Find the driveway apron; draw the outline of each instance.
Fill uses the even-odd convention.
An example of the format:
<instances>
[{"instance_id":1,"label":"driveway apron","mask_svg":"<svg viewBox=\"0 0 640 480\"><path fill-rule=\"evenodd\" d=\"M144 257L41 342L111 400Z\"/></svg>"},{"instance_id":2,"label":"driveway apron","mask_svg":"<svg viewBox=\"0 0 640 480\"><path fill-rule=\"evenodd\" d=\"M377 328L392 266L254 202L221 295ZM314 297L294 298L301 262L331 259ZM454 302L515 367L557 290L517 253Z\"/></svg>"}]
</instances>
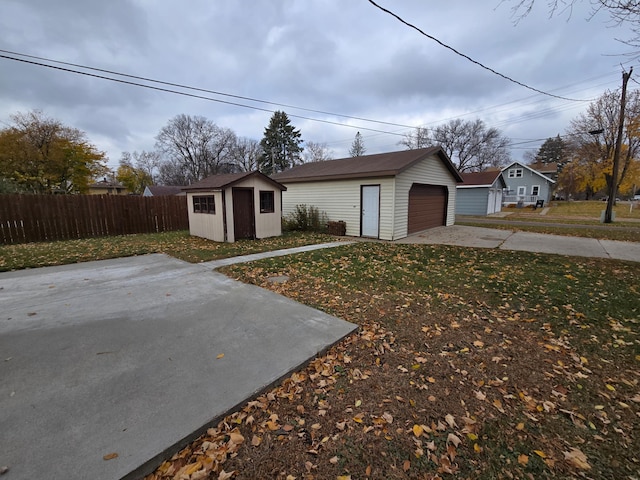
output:
<instances>
[{"instance_id":1,"label":"driveway apron","mask_svg":"<svg viewBox=\"0 0 640 480\"><path fill-rule=\"evenodd\" d=\"M9 467L6 480L34 478L111 480L147 474L169 452L195 438L223 415L297 368L354 330L356 326L255 286L241 284L200 265L188 264L161 254L151 255L5 273L0 273L0 465Z\"/></svg>"}]
</instances>

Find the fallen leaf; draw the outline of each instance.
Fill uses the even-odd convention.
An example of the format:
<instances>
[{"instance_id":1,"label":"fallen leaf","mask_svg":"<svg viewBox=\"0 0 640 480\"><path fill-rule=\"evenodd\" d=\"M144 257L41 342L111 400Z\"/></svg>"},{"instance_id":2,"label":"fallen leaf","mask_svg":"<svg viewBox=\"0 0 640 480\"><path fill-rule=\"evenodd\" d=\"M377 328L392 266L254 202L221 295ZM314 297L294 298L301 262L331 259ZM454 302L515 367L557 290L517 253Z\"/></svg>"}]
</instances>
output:
<instances>
[{"instance_id":1,"label":"fallen leaf","mask_svg":"<svg viewBox=\"0 0 640 480\"><path fill-rule=\"evenodd\" d=\"M611 391L615 391L616 390L615 387L609 384L605 384L606 388Z\"/></svg>"},{"instance_id":2,"label":"fallen leaf","mask_svg":"<svg viewBox=\"0 0 640 480\"><path fill-rule=\"evenodd\" d=\"M533 452L537 455L542 458L546 458L547 457L545 453L543 451L539 450L534 450Z\"/></svg>"},{"instance_id":3,"label":"fallen leaf","mask_svg":"<svg viewBox=\"0 0 640 480\"><path fill-rule=\"evenodd\" d=\"M461 442L461 439L454 434L450 432L447 438L447 443L453 443L457 448Z\"/></svg>"},{"instance_id":4,"label":"fallen leaf","mask_svg":"<svg viewBox=\"0 0 640 480\"><path fill-rule=\"evenodd\" d=\"M229 434L230 439L234 444L239 445L243 443L244 442L244 438L242 434L241 435L239 431L237 428L232 431Z\"/></svg>"},{"instance_id":5,"label":"fallen leaf","mask_svg":"<svg viewBox=\"0 0 640 480\"><path fill-rule=\"evenodd\" d=\"M566 461L576 468L583 470L588 470L592 467L587 463L587 458L584 453L580 450L574 447L572 447L569 452L563 452Z\"/></svg>"},{"instance_id":6,"label":"fallen leaf","mask_svg":"<svg viewBox=\"0 0 640 480\"><path fill-rule=\"evenodd\" d=\"M355 407L360 407L362 403L362 400L356 400L355 403Z\"/></svg>"},{"instance_id":7,"label":"fallen leaf","mask_svg":"<svg viewBox=\"0 0 640 480\"><path fill-rule=\"evenodd\" d=\"M516 427L517 430L520 431L524 430L525 426L526 425L522 422L520 423L518 423Z\"/></svg>"},{"instance_id":8,"label":"fallen leaf","mask_svg":"<svg viewBox=\"0 0 640 480\"><path fill-rule=\"evenodd\" d=\"M446 422L447 422L451 429L452 428L457 427L457 425L454 418L451 414L447 414L445 417Z\"/></svg>"},{"instance_id":9,"label":"fallen leaf","mask_svg":"<svg viewBox=\"0 0 640 480\"><path fill-rule=\"evenodd\" d=\"M216 359L220 359L224 357L226 355L223 353L219 354L216 357Z\"/></svg>"},{"instance_id":10,"label":"fallen leaf","mask_svg":"<svg viewBox=\"0 0 640 480\"><path fill-rule=\"evenodd\" d=\"M403 471L406 472L410 469L411 463L409 460L405 460L403 466Z\"/></svg>"},{"instance_id":11,"label":"fallen leaf","mask_svg":"<svg viewBox=\"0 0 640 480\"><path fill-rule=\"evenodd\" d=\"M330 463L335 465L336 464L338 463L339 459L337 456L332 457L329 461Z\"/></svg>"},{"instance_id":12,"label":"fallen leaf","mask_svg":"<svg viewBox=\"0 0 640 480\"><path fill-rule=\"evenodd\" d=\"M118 457L118 453L112 452L114 453L110 453L103 456L103 460L107 461L110 460L114 459Z\"/></svg>"},{"instance_id":13,"label":"fallen leaf","mask_svg":"<svg viewBox=\"0 0 640 480\"><path fill-rule=\"evenodd\" d=\"M256 446L256 447L260 445L262 441L262 438L257 436L258 435L253 435L253 437L251 443L252 446Z\"/></svg>"},{"instance_id":14,"label":"fallen leaf","mask_svg":"<svg viewBox=\"0 0 640 480\"><path fill-rule=\"evenodd\" d=\"M218 476L218 480L227 480L232 478L235 473L235 471L230 472L226 472L223 470L221 470Z\"/></svg>"},{"instance_id":15,"label":"fallen leaf","mask_svg":"<svg viewBox=\"0 0 640 480\"><path fill-rule=\"evenodd\" d=\"M483 392L479 391L475 391L475 395L477 399L483 401L486 399L486 395Z\"/></svg>"},{"instance_id":16,"label":"fallen leaf","mask_svg":"<svg viewBox=\"0 0 640 480\"><path fill-rule=\"evenodd\" d=\"M415 424L414 423L413 429L412 427L413 433L416 437L420 437L423 433L424 431L421 425Z\"/></svg>"},{"instance_id":17,"label":"fallen leaf","mask_svg":"<svg viewBox=\"0 0 640 480\"><path fill-rule=\"evenodd\" d=\"M527 465L528 463L529 458L528 456L524 454L520 454L518 457L518 463L521 465Z\"/></svg>"}]
</instances>

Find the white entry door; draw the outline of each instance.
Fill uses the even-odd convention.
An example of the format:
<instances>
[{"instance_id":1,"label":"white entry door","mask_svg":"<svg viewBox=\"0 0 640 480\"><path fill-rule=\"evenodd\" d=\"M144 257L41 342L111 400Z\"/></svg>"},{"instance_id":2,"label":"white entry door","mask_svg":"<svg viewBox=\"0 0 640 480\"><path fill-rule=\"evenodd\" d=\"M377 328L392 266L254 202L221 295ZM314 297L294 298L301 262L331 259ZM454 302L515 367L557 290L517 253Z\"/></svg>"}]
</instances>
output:
<instances>
[{"instance_id":1,"label":"white entry door","mask_svg":"<svg viewBox=\"0 0 640 480\"><path fill-rule=\"evenodd\" d=\"M361 192L362 201L361 222L362 230L361 235L365 237L370 237L379 238L379 225L380 203L380 185L373 185L371 186L362 186L362 194Z\"/></svg>"}]
</instances>

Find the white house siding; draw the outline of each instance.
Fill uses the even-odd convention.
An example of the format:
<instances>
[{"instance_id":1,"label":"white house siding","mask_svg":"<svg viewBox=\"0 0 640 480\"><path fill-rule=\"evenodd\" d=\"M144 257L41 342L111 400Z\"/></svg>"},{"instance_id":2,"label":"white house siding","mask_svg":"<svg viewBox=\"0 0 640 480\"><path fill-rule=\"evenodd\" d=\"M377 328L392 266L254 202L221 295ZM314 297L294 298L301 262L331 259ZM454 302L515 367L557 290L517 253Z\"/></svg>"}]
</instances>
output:
<instances>
[{"instance_id":1,"label":"white house siding","mask_svg":"<svg viewBox=\"0 0 640 480\"><path fill-rule=\"evenodd\" d=\"M450 171L449 171L438 157L430 157L399 174L396 176L395 197L395 225L392 240L406 237L408 229L408 213L409 191L413 183L435 185L443 185L448 187L448 197L446 221L447 226L453 225L455 221L456 195L456 182Z\"/></svg>"},{"instance_id":2,"label":"white house siding","mask_svg":"<svg viewBox=\"0 0 640 480\"><path fill-rule=\"evenodd\" d=\"M295 212L296 205L312 206L325 213L328 221L344 221L346 225L346 236L360 236L361 207L361 185L380 185L380 208L379 239L392 239L393 226L393 201L394 181L392 177L362 179L292 183L282 182L287 187L287 191L283 192L283 215L286 216Z\"/></svg>"},{"instance_id":3,"label":"white house siding","mask_svg":"<svg viewBox=\"0 0 640 480\"><path fill-rule=\"evenodd\" d=\"M222 194L219 192L200 192L187 194L189 225L190 234L219 242L224 242L223 219L223 211ZM197 213L193 213L193 196L204 196L213 195L215 204L215 214Z\"/></svg>"},{"instance_id":4,"label":"white house siding","mask_svg":"<svg viewBox=\"0 0 640 480\"><path fill-rule=\"evenodd\" d=\"M456 214L467 215L488 215L488 207L489 187L476 187L472 188L457 188L456 209Z\"/></svg>"}]
</instances>

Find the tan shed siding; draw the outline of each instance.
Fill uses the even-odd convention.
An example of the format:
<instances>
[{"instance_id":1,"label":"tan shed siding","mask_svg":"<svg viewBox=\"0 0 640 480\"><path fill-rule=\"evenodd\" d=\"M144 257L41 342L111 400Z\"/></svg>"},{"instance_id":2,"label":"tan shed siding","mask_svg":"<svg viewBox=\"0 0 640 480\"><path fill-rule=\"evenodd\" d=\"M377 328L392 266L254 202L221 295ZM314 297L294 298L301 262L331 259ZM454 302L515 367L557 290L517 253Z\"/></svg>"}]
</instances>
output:
<instances>
[{"instance_id":1,"label":"tan shed siding","mask_svg":"<svg viewBox=\"0 0 640 480\"><path fill-rule=\"evenodd\" d=\"M448 194L447 215L446 226L454 225L455 219L455 206L456 184L455 180L449 171L438 157L430 157L401 173L396 178L395 217L395 226L393 234L393 239L403 238L407 236L408 226L408 209L409 191L413 183L417 183L435 185L444 185L448 187Z\"/></svg>"},{"instance_id":2,"label":"tan shed siding","mask_svg":"<svg viewBox=\"0 0 640 480\"><path fill-rule=\"evenodd\" d=\"M317 207L319 211L325 213L328 221L346 221L346 236L360 236L361 192L361 185L380 185L380 221L379 225L380 239L391 239L393 215L393 177L381 178L295 183L284 183L288 190L282 193L283 201L283 216L294 213L296 205L304 205Z\"/></svg>"},{"instance_id":3,"label":"tan shed siding","mask_svg":"<svg viewBox=\"0 0 640 480\"><path fill-rule=\"evenodd\" d=\"M197 193L187 193L188 208L189 224L190 235L197 236L220 242L224 242L223 217L223 209L221 192L199 192ZM193 196L204 196L206 195L214 195L215 206L216 214L193 213Z\"/></svg>"}]
</instances>

